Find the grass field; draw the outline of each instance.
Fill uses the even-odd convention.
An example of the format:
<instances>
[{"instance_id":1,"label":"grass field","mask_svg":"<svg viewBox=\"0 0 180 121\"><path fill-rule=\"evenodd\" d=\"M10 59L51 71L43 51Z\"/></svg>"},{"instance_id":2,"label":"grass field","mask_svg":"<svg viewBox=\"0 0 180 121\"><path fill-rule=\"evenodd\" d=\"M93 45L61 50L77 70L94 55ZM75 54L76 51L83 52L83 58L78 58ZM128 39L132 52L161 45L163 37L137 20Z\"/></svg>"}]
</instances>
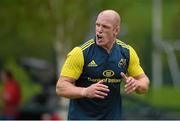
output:
<instances>
[{"instance_id":1,"label":"grass field","mask_svg":"<svg viewBox=\"0 0 180 121\"><path fill-rule=\"evenodd\" d=\"M144 100L154 106L157 107L171 111L180 114L180 86L179 88L175 88L171 86L163 86L163 87L156 89L152 89L150 88L148 93L144 95L140 95L136 94L134 95Z\"/></svg>"},{"instance_id":2,"label":"grass field","mask_svg":"<svg viewBox=\"0 0 180 121\"><path fill-rule=\"evenodd\" d=\"M174 110L173 109L179 110L179 114L180 112L180 88L176 88L165 86L163 87L162 88L151 91L150 97L149 98L151 103L156 106L160 107L164 107L170 109Z\"/></svg>"}]
</instances>

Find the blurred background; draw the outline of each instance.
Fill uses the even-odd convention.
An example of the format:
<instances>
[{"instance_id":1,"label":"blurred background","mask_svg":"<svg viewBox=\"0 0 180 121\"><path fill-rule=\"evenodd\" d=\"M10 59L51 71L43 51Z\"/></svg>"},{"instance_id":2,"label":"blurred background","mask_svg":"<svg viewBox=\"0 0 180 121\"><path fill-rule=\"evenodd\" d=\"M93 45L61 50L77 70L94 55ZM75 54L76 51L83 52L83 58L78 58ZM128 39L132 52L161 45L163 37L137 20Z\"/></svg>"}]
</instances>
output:
<instances>
[{"instance_id":1,"label":"blurred background","mask_svg":"<svg viewBox=\"0 0 180 121\"><path fill-rule=\"evenodd\" d=\"M47 119L51 120L56 119L66 119L68 104L68 100L63 98L57 97L55 91L55 86L58 79L61 68L67 53L74 47L89 39L94 36L95 28L95 22L97 14L104 9L113 9L120 13L122 21L121 24L121 31L118 38L128 44L132 45L137 52L139 56L142 67L150 79L151 83L149 92L144 95L130 94L132 95L123 95L123 119L180 119L180 72L179 68L180 60L180 0L92 0L8 0L0 0L0 69L5 69L10 71L19 85L21 95L20 98L20 104L18 105L16 119L35 119L39 120ZM0 85L0 119L4 119L4 110L6 106L2 99L5 89L5 85L1 78Z\"/></svg>"}]
</instances>

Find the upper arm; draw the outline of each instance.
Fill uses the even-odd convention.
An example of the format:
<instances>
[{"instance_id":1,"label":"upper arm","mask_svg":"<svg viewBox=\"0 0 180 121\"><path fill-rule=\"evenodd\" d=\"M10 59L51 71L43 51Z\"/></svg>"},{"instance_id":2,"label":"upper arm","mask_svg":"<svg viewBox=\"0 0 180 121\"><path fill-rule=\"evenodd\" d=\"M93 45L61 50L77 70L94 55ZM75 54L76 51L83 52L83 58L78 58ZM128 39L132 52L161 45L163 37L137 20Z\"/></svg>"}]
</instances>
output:
<instances>
[{"instance_id":1,"label":"upper arm","mask_svg":"<svg viewBox=\"0 0 180 121\"><path fill-rule=\"evenodd\" d=\"M64 81L72 83L76 82L75 81L75 79L70 77L68 77L60 76L59 81Z\"/></svg>"},{"instance_id":2,"label":"upper arm","mask_svg":"<svg viewBox=\"0 0 180 121\"><path fill-rule=\"evenodd\" d=\"M133 48L130 46L129 49L130 53L129 51L130 55L129 63L128 70L128 75L133 77L137 77L144 74L144 72L140 65L139 59L138 56Z\"/></svg>"},{"instance_id":3,"label":"upper arm","mask_svg":"<svg viewBox=\"0 0 180 121\"><path fill-rule=\"evenodd\" d=\"M143 74L138 75L134 77L136 80L141 80L139 79L147 78L146 74L143 73Z\"/></svg>"},{"instance_id":4,"label":"upper arm","mask_svg":"<svg viewBox=\"0 0 180 121\"><path fill-rule=\"evenodd\" d=\"M59 87L64 87L64 84L66 88L67 85L65 84L69 83L74 84L75 80L75 79L68 77L60 76L59 80L58 81L56 86Z\"/></svg>"},{"instance_id":5,"label":"upper arm","mask_svg":"<svg viewBox=\"0 0 180 121\"><path fill-rule=\"evenodd\" d=\"M67 56L67 58L62 68L61 73L60 75L64 77L69 77L71 80L71 78L77 80L80 76L82 72L84 64L84 59L82 49L79 47L77 47L73 49Z\"/></svg>"}]
</instances>

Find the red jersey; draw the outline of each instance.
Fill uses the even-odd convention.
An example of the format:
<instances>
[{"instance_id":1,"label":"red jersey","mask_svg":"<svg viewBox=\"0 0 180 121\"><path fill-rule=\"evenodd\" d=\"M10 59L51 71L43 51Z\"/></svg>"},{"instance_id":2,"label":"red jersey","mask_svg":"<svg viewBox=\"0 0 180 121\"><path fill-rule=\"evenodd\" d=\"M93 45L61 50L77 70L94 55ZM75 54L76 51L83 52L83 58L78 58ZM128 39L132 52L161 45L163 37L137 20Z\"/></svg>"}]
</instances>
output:
<instances>
[{"instance_id":1,"label":"red jersey","mask_svg":"<svg viewBox=\"0 0 180 121\"><path fill-rule=\"evenodd\" d=\"M21 90L19 84L14 80L8 80L10 81L6 81L4 87L3 93L4 105L4 113L8 115L16 115L17 111L17 109L19 106L21 99Z\"/></svg>"}]
</instances>

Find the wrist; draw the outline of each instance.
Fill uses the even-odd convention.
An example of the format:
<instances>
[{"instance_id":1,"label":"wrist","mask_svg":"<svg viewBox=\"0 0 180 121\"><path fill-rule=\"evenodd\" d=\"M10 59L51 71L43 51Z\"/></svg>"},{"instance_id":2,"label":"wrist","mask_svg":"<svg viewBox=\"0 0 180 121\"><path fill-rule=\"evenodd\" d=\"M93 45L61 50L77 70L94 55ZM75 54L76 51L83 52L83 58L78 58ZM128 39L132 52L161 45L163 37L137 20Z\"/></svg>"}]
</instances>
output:
<instances>
[{"instance_id":1,"label":"wrist","mask_svg":"<svg viewBox=\"0 0 180 121\"><path fill-rule=\"evenodd\" d=\"M139 92L140 88L141 88L139 80L135 80L138 81L136 83L136 87L135 91L138 92Z\"/></svg>"},{"instance_id":2,"label":"wrist","mask_svg":"<svg viewBox=\"0 0 180 121\"><path fill-rule=\"evenodd\" d=\"M141 80L138 80L137 84L136 91L138 94L142 94L146 92L146 90L142 84Z\"/></svg>"},{"instance_id":3,"label":"wrist","mask_svg":"<svg viewBox=\"0 0 180 121\"><path fill-rule=\"evenodd\" d=\"M81 95L82 97L86 97L86 88L82 88Z\"/></svg>"}]
</instances>

